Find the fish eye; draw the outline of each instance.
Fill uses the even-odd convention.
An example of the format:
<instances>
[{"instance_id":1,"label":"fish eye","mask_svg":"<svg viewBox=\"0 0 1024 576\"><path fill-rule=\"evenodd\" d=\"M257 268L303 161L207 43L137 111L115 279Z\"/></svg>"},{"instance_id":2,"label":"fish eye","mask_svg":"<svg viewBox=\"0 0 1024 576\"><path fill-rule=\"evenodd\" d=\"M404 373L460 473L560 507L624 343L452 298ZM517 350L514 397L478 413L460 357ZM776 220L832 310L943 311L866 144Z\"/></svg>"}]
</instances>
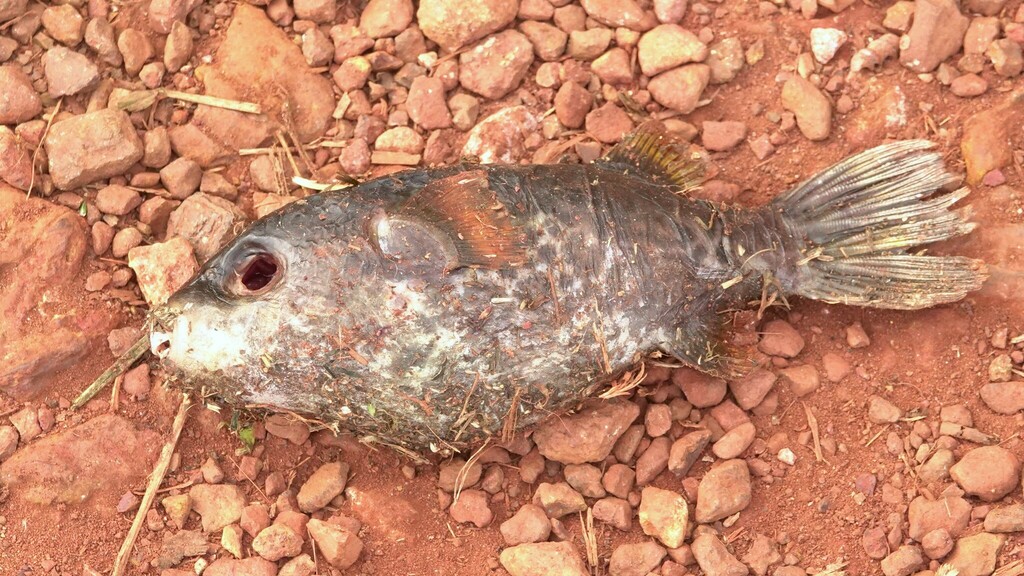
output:
<instances>
[{"instance_id":1,"label":"fish eye","mask_svg":"<svg viewBox=\"0 0 1024 576\"><path fill-rule=\"evenodd\" d=\"M281 264L275 256L267 252L256 252L247 255L239 260L232 274L233 280L230 287L232 291L238 295L252 295L261 293L272 287L280 277L283 271Z\"/></svg>"}]
</instances>

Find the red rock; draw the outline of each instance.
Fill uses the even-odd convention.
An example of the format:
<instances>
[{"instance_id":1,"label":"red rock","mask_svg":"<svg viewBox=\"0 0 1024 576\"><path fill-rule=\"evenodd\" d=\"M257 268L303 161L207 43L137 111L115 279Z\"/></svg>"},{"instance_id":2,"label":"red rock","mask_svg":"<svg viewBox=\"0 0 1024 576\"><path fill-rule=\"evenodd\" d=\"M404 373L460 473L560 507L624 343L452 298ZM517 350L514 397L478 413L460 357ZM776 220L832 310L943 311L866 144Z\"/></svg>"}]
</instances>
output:
<instances>
[{"instance_id":1,"label":"red rock","mask_svg":"<svg viewBox=\"0 0 1024 576\"><path fill-rule=\"evenodd\" d=\"M14 454L18 446L19 436L17 429L13 426L0 426L0 463L4 462Z\"/></svg>"},{"instance_id":2,"label":"red rock","mask_svg":"<svg viewBox=\"0 0 1024 576\"><path fill-rule=\"evenodd\" d=\"M493 519L493 514L488 505L490 495L480 490L471 489L461 491L458 499L449 507L449 513L456 522L465 523L471 523L479 528L487 527Z\"/></svg>"},{"instance_id":3,"label":"red rock","mask_svg":"<svg viewBox=\"0 0 1024 576\"><path fill-rule=\"evenodd\" d=\"M660 22L665 23L678 23L684 15L688 4L688 0L654 0L653 7L655 15Z\"/></svg>"},{"instance_id":4,"label":"red rock","mask_svg":"<svg viewBox=\"0 0 1024 576\"><path fill-rule=\"evenodd\" d=\"M360 15L359 26L370 38L378 38L395 36L407 28L413 22L413 4L411 0L371 0L365 7Z\"/></svg>"},{"instance_id":5,"label":"red rock","mask_svg":"<svg viewBox=\"0 0 1024 576\"><path fill-rule=\"evenodd\" d=\"M245 495L238 486L224 484L200 484L191 487L189 493L192 503L192 507L201 517L204 532L216 532L228 525L239 521L246 502Z\"/></svg>"},{"instance_id":6,"label":"red rock","mask_svg":"<svg viewBox=\"0 0 1024 576\"><path fill-rule=\"evenodd\" d=\"M825 373L826 377L830 382L837 383L841 381L852 371L852 367L846 359L838 354L829 351L822 356L822 366Z\"/></svg>"},{"instance_id":7,"label":"red rock","mask_svg":"<svg viewBox=\"0 0 1024 576\"><path fill-rule=\"evenodd\" d=\"M648 407L645 417L645 427L648 435L653 438L665 435L672 426L672 419L671 408L664 404L655 404Z\"/></svg>"},{"instance_id":8,"label":"red rock","mask_svg":"<svg viewBox=\"0 0 1024 576\"><path fill-rule=\"evenodd\" d=\"M820 378L816 369L812 365L801 364L782 369L780 373L783 380L789 387L795 396L802 397L814 392L820 386Z\"/></svg>"},{"instance_id":9,"label":"red rock","mask_svg":"<svg viewBox=\"0 0 1024 576\"><path fill-rule=\"evenodd\" d=\"M653 15L645 11L633 0L581 0L581 5L590 17L602 24L612 27L623 27L636 31L642 32L652 28L658 23Z\"/></svg>"},{"instance_id":10,"label":"red rock","mask_svg":"<svg viewBox=\"0 0 1024 576\"><path fill-rule=\"evenodd\" d=\"M763 335L757 347L760 351L771 356L777 356L785 358L793 358L801 352L804 346L804 341L801 335L787 322L783 320L773 320L766 323L761 330Z\"/></svg>"},{"instance_id":11,"label":"red rock","mask_svg":"<svg viewBox=\"0 0 1024 576\"><path fill-rule=\"evenodd\" d=\"M792 75L783 86L782 95L782 104L785 109L794 113L800 131L808 139L818 141L826 139L830 133L832 113L831 103L821 91L807 80L797 75Z\"/></svg>"},{"instance_id":12,"label":"red rock","mask_svg":"<svg viewBox=\"0 0 1024 576\"><path fill-rule=\"evenodd\" d=\"M674 442L670 449L668 469L678 476L685 476L697 460L709 442L712 436L710 431L703 429L684 435Z\"/></svg>"},{"instance_id":13,"label":"red rock","mask_svg":"<svg viewBox=\"0 0 1024 576\"><path fill-rule=\"evenodd\" d=\"M777 378L774 374L769 371L760 368L756 368L738 379L729 381L728 386L739 406L745 410L750 410L758 405L772 389Z\"/></svg>"},{"instance_id":14,"label":"red rock","mask_svg":"<svg viewBox=\"0 0 1024 576\"><path fill-rule=\"evenodd\" d=\"M751 490L749 468L744 460L728 460L717 465L707 472L701 480L698 489L697 502L695 514L696 520L701 523L708 523L723 519L746 508L751 500Z\"/></svg>"},{"instance_id":15,"label":"red rock","mask_svg":"<svg viewBox=\"0 0 1024 576\"><path fill-rule=\"evenodd\" d=\"M431 130L450 127L452 123L452 117L445 100L445 92L443 83L439 78L433 77L421 76L414 79L410 87L406 106L410 119L420 127L426 130Z\"/></svg>"},{"instance_id":16,"label":"red rock","mask_svg":"<svg viewBox=\"0 0 1024 576\"><path fill-rule=\"evenodd\" d=\"M628 501L620 498L611 497L607 497L597 501L593 507L593 512L595 519L608 524L622 531L629 531L632 526L632 521L633 511Z\"/></svg>"},{"instance_id":17,"label":"red rock","mask_svg":"<svg viewBox=\"0 0 1024 576\"><path fill-rule=\"evenodd\" d=\"M163 167L160 171L160 179L172 199L185 200L198 189L202 176L202 169L198 163L188 158L179 158Z\"/></svg>"},{"instance_id":18,"label":"red rock","mask_svg":"<svg viewBox=\"0 0 1024 576\"><path fill-rule=\"evenodd\" d=\"M741 575L749 573L747 567L742 563L726 548L725 544L712 533L704 532L695 538L690 546L697 564L706 575L725 576Z\"/></svg>"},{"instance_id":19,"label":"red rock","mask_svg":"<svg viewBox=\"0 0 1024 576\"><path fill-rule=\"evenodd\" d=\"M0 245L4 246L4 279L17 290L0 290L0 360L0 389L17 400L41 393L60 371L78 361L86 353L89 342L106 334L115 320L110 315L88 307L68 306L63 314L54 318L39 307L65 306L67 297L57 291L77 276L88 245L87 232L84 219L70 210L36 198L27 198L25 192L0 184L0 212L8 223L0 232ZM69 290L75 299L82 296L77 290Z\"/></svg>"},{"instance_id":20,"label":"red rock","mask_svg":"<svg viewBox=\"0 0 1024 576\"><path fill-rule=\"evenodd\" d=\"M541 454L550 459L565 464L574 464L602 461L607 457L616 441L639 414L639 407L622 399L590 403L576 414L549 419L541 423L534 433L533 438Z\"/></svg>"},{"instance_id":21,"label":"red rock","mask_svg":"<svg viewBox=\"0 0 1024 576\"><path fill-rule=\"evenodd\" d=\"M626 113L612 102L607 102L603 106L588 113L585 119L586 130L599 141L605 143L614 143L619 141L634 128L634 123Z\"/></svg>"},{"instance_id":22,"label":"red rock","mask_svg":"<svg viewBox=\"0 0 1024 576\"><path fill-rule=\"evenodd\" d=\"M883 559L881 563L881 567L882 571L885 576L909 576L918 570L925 567L926 563L918 546L907 546L901 546Z\"/></svg>"},{"instance_id":23,"label":"red rock","mask_svg":"<svg viewBox=\"0 0 1024 576\"><path fill-rule=\"evenodd\" d=\"M153 57L154 51L147 35L138 30L127 28L118 36L117 45L119 50L123 58L126 71L130 76L136 76L141 70L144 64Z\"/></svg>"},{"instance_id":24,"label":"red rock","mask_svg":"<svg viewBox=\"0 0 1024 576\"><path fill-rule=\"evenodd\" d=\"M24 142L13 133L5 128L0 128L0 179L21 190L27 191L32 182L32 153L26 147Z\"/></svg>"},{"instance_id":25,"label":"red rock","mask_svg":"<svg viewBox=\"0 0 1024 576\"><path fill-rule=\"evenodd\" d=\"M518 10L518 3L502 0L421 0L416 16L419 25L425 35L445 49L451 52L504 28L514 20Z\"/></svg>"},{"instance_id":26,"label":"red rock","mask_svg":"<svg viewBox=\"0 0 1024 576\"><path fill-rule=\"evenodd\" d=\"M69 47L73 47L82 41L83 36L84 20L74 6L68 5L59 5L46 7L41 14L41 22L48 35L55 40Z\"/></svg>"},{"instance_id":27,"label":"red rock","mask_svg":"<svg viewBox=\"0 0 1024 576\"><path fill-rule=\"evenodd\" d=\"M551 531L551 524L548 517L542 508L533 504L525 504L510 518L501 524L500 531L507 546L516 546L520 544L546 541Z\"/></svg>"},{"instance_id":28,"label":"red rock","mask_svg":"<svg viewBox=\"0 0 1024 576\"><path fill-rule=\"evenodd\" d=\"M913 540L921 541L927 533L940 528L947 530L953 538L957 538L965 530L970 520L971 506L965 499L957 497L948 497L933 501L928 500L924 496L920 496L911 501L908 513L909 525L908 534Z\"/></svg>"},{"instance_id":29,"label":"red rock","mask_svg":"<svg viewBox=\"0 0 1024 576\"><path fill-rule=\"evenodd\" d=\"M183 23L187 16L196 6L200 4L199 0L151 0L148 12L150 29L159 34L170 34L175 24Z\"/></svg>"},{"instance_id":30,"label":"red rock","mask_svg":"<svg viewBox=\"0 0 1024 576\"><path fill-rule=\"evenodd\" d=\"M467 466L465 461L459 458L456 458L451 461L441 466L439 472L438 486L443 490L450 493L454 492L458 483L460 488L467 488L473 486L480 480L482 473L482 466L477 462Z\"/></svg>"},{"instance_id":31,"label":"red rock","mask_svg":"<svg viewBox=\"0 0 1024 576\"><path fill-rule=\"evenodd\" d=\"M690 113L696 108L704 89L710 81L711 69L705 64L689 64L665 72L651 79L648 85L648 89L655 101L667 108L686 114Z\"/></svg>"},{"instance_id":32,"label":"red rock","mask_svg":"<svg viewBox=\"0 0 1024 576\"><path fill-rule=\"evenodd\" d=\"M18 124L36 118L42 111L42 103L32 84L31 80L18 66L12 65L0 66L0 85L4 86L4 98L0 99L0 124Z\"/></svg>"},{"instance_id":33,"label":"red rock","mask_svg":"<svg viewBox=\"0 0 1024 576\"><path fill-rule=\"evenodd\" d=\"M612 576L645 576L658 568L666 554L666 550L655 542L647 541L646 542L621 544L613 551L609 561L608 573Z\"/></svg>"},{"instance_id":34,"label":"red rock","mask_svg":"<svg viewBox=\"0 0 1024 576\"><path fill-rule=\"evenodd\" d=\"M257 7L242 4L235 7L231 23L216 53L213 68L224 81L216 92L207 87L207 94L231 98L243 94L256 99L268 117L280 117L283 106L287 106L292 118L297 136L305 142L321 136L333 120L331 116L337 105L329 79L314 72L307 64L300 48ZM297 15L301 18L318 22L334 21L333 15L323 20L328 15L320 12L320 5L332 12L336 9L334 0L300 0L295 7ZM251 86L280 86L280 90L251 92ZM241 118L249 115L227 114L225 118ZM262 54L263 58L253 58L252 54Z\"/></svg>"},{"instance_id":35,"label":"red rock","mask_svg":"<svg viewBox=\"0 0 1024 576\"><path fill-rule=\"evenodd\" d=\"M254 551L268 561L275 562L281 559L297 556L302 551L303 540L301 536L285 525L273 525L263 529L253 540L252 545Z\"/></svg>"},{"instance_id":36,"label":"red rock","mask_svg":"<svg viewBox=\"0 0 1024 576\"><path fill-rule=\"evenodd\" d=\"M745 139L747 134L747 127L743 122L733 121L725 121L721 122L705 121L702 126L702 142L705 148L712 151L727 151L733 149Z\"/></svg>"},{"instance_id":37,"label":"red rock","mask_svg":"<svg viewBox=\"0 0 1024 576\"><path fill-rule=\"evenodd\" d=\"M424 139L414 130L406 126L397 126L384 131L375 141L374 145L376 150L399 152L409 154L418 154L422 152L424 148Z\"/></svg>"},{"instance_id":38,"label":"red rock","mask_svg":"<svg viewBox=\"0 0 1024 576\"><path fill-rule=\"evenodd\" d=\"M185 238L175 237L166 242L133 248L128 254L129 266L134 270L141 290L148 303L152 306L157 306L166 302L170 295L192 278L198 269L198 265L193 255L192 247Z\"/></svg>"},{"instance_id":39,"label":"red rock","mask_svg":"<svg viewBox=\"0 0 1024 576\"><path fill-rule=\"evenodd\" d=\"M500 554L501 565L508 571L511 576L546 576L554 574L561 576L589 576L589 572L576 549L571 542L562 541L560 542L544 542L523 544L505 549ZM552 571L557 566L557 572Z\"/></svg>"},{"instance_id":40,"label":"red rock","mask_svg":"<svg viewBox=\"0 0 1024 576\"><path fill-rule=\"evenodd\" d=\"M623 499L627 498L633 487L635 482L636 474L633 469L624 464L614 464L607 469L602 479L602 485L607 492Z\"/></svg>"},{"instance_id":41,"label":"red rock","mask_svg":"<svg viewBox=\"0 0 1024 576\"><path fill-rule=\"evenodd\" d=\"M348 464L343 462L330 462L324 464L313 473L300 489L297 497L299 506L302 511L309 513L315 512L328 504L333 499L344 491L347 481L349 470Z\"/></svg>"},{"instance_id":42,"label":"red rock","mask_svg":"<svg viewBox=\"0 0 1024 576\"><path fill-rule=\"evenodd\" d=\"M142 233L136 227L128 227L119 231L115 234L111 244L111 254L116 258L123 258L129 254L130 250L140 245L143 239Z\"/></svg>"},{"instance_id":43,"label":"red rock","mask_svg":"<svg viewBox=\"0 0 1024 576\"><path fill-rule=\"evenodd\" d=\"M912 71L920 73L932 71L945 59L957 53L960 49L970 20L960 13L957 3L951 0L920 0L915 3L913 22L905 41L901 41L900 62Z\"/></svg>"},{"instance_id":44,"label":"red rock","mask_svg":"<svg viewBox=\"0 0 1024 576\"><path fill-rule=\"evenodd\" d=\"M253 557L245 559L239 559L223 557L216 560L207 567L204 571L204 576L275 576L278 574L276 565L270 561L257 557Z\"/></svg>"},{"instance_id":45,"label":"red rock","mask_svg":"<svg viewBox=\"0 0 1024 576\"><path fill-rule=\"evenodd\" d=\"M127 187L119 185L111 185L103 188L97 193L96 202L97 208L102 212L119 216L127 215L142 203L142 196L137 192Z\"/></svg>"},{"instance_id":46,"label":"red rock","mask_svg":"<svg viewBox=\"0 0 1024 576\"><path fill-rule=\"evenodd\" d=\"M528 38L519 32L512 29L489 37L461 54L459 58L459 82L465 88L487 98L500 99L519 86L533 61L533 48Z\"/></svg>"},{"instance_id":47,"label":"red rock","mask_svg":"<svg viewBox=\"0 0 1024 576\"><path fill-rule=\"evenodd\" d=\"M642 36L638 44L638 61L644 74L651 77L690 62L703 62L708 54L708 48L695 34L676 24L662 24L649 31Z\"/></svg>"},{"instance_id":48,"label":"red rock","mask_svg":"<svg viewBox=\"0 0 1024 576\"><path fill-rule=\"evenodd\" d=\"M88 57L63 46L54 46L45 53L41 60L48 86L48 93L53 97L73 95L93 88L99 79L99 69Z\"/></svg>"},{"instance_id":49,"label":"red rock","mask_svg":"<svg viewBox=\"0 0 1024 576\"><path fill-rule=\"evenodd\" d=\"M630 84L633 80L633 74L630 62L629 54L621 48L616 47L609 50L594 60L591 65L591 69L603 82L617 86L626 85Z\"/></svg>"},{"instance_id":50,"label":"red rock","mask_svg":"<svg viewBox=\"0 0 1024 576\"><path fill-rule=\"evenodd\" d=\"M638 514L639 522L644 533L654 537L670 548L677 548L683 544L686 535L689 518L686 500L681 495L673 491L652 487L645 487L642 493Z\"/></svg>"},{"instance_id":51,"label":"red rock","mask_svg":"<svg viewBox=\"0 0 1024 576\"><path fill-rule=\"evenodd\" d=\"M600 469L593 465L589 464L571 464L564 467L564 475L567 483L574 489L587 498L603 498L606 494L605 490L602 484L602 473Z\"/></svg>"},{"instance_id":52,"label":"red rock","mask_svg":"<svg viewBox=\"0 0 1024 576\"><path fill-rule=\"evenodd\" d=\"M167 227L167 235L172 236L179 236L188 240L192 245L199 260L206 261L234 236L234 224L244 216L230 201L199 192L187 197L170 216Z\"/></svg>"},{"instance_id":53,"label":"red rock","mask_svg":"<svg viewBox=\"0 0 1024 576\"><path fill-rule=\"evenodd\" d=\"M555 96L555 113L560 123L567 128L578 128L582 126L592 104L592 96L587 90L575 82L570 81L563 84Z\"/></svg>"},{"instance_id":54,"label":"red rock","mask_svg":"<svg viewBox=\"0 0 1024 576\"><path fill-rule=\"evenodd\" d=\"M358 560L363 548L363 544L357 536L344 528L315 519L311 519L308 524L309 533L326 560L333 566L343 570L349 568Z\"/></svg>"},{"instance_id":55,"label":"red rock","mask_svg":"<svg viewBox=\"0 0 1024 576\"><path fill-rule=\"evenodd\" d=\"M564 481L555 484L541 483L538 487L533 497L533 503L541 507L550 518L559 518L566 515L586 510L587 506L582 496Z\"/></svg>"},{"instance_id":56,"label":"red rock","mask_svg":"<svg viewBox=\"0 0 1024 576\"><path fill-rule=\"evenodd\" d=\"M713 445L712 450L716 457L723 460L726 460L738 457L750 446L754 439L756 434L756 429L753 423L747 422L728 431Z\"/></svg>"},{"instance_id":57,"label":"red rock","mask_svg":"<svg viewBox=\"0 0 1024 576\"><path fill-rule=\"evenodd\" d=\"M998 445L975 448L967 452L949 471L952 478L969 495L976 496L987 502L996 502L1021 485L1021 463L1013 453Z\"/></svg>"},{"instance_id":58,"label":"red rock","mask_svg":"<svg viewBox=\"0 0 1024 576\"><path fill-rule=\"evenodd\" d=\"M509 108L505 108L487 117L473 128L468 137L462 151L463 156L476 157L483 165L498 162L505 163L514 163L526 157L525 139L537 129L537 120L525 106L515 106Z\"/></svg>"},{"instance_id":59,"label":"red rock","mask_svg":"<svg viewBox=\"0 0 1024 576\"><path fill-rule=\"evenodd\" d=\"M636 482L638 486L642 486L654 481L657 476L667 468L670 450L672 442L669 438L662 436L653 440L645 451L638 457L635 465L636 477Z\"/></svg>"},{"instance_id":60,"label":"red rock","mask_svg":"<svg viewBox=\"0 0 1024 576\"><path fill-rule=\"evenodd\" d=\"M103 414L74 427L38 440L13 455L0 466L0 482L11 489L12 496L24 501L46 506L57 504L80 505L95 494L105 491L113 491L113 497L142 482L149 473L162 441L156 432L137 430L129 420L117 415ZM104 458L96 458L96 454L103 454Z\"/></svg>"},{"instance_id":61,"label":"red rock","mask_svg":"<svg viewBox=\"0 0 1024 576\"><path fill-rule=\"evenodd\" d=\"M986 80L976 74L968 73L954 79L950 86L951 92L955 95L964 98L969 98L979 96L987 91L988 85Z\"/></svg>"},{"instance_id":62,"label":"red rock","mask_svg":"<svg viewBox=\"0 0 1024 576\"><path fill-rule=\"evenodd\" d=\"M532 21L526 21L520 24L519 29L529 40L532 44L537 57L545 61L557 61L565 51L568 35L557 27L547 23ZM601 49L594 56L600 54Z\"/></svg>"},{"instance_id":63,"label":"red rock","mask_svg":"<svg viewBox=\"0 0 1024 576\"><path fill-rule=\"evenodd\" d=\"M727 385L725 381L719 378L715 378L691 368L685 367L674 370L672 377L672 382L681 388L687 401L697 408L705 408L714 406L721 402L727 392Z\"/></svg>"},{"instance_id":64,"label":"red rock","mask_svg":"<svg viewBox=\"0 0 1024 576\"><path fill-rule=\"evenodd\" d=\"M258 534L271 525L271 522L266 508L260 503L252 503L243 508L239 521L241 528L253 538Z\"/></svg>"},{"instance_id":65,"label":"red rock","mask_svg":"<svg viewBox=\"0 0 1024 576\"><path fill-rule=\"evenodd\" d=\"M143 156L143 146L126 113L115 109L105 109L57 122L52 125L45 141L46 150L49 161L49 172L55 185L62 190L77 188L93 182L121 174L138 161Z\"/></svg>"}]
</instances>

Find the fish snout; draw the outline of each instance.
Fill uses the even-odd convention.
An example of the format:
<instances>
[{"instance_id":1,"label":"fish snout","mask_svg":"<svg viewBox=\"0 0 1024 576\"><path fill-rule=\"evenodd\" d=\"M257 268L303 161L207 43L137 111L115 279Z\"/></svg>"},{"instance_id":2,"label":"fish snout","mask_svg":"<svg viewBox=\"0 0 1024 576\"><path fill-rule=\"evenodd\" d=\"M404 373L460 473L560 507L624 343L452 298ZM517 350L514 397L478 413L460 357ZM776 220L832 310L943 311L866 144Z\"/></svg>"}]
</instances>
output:
<instances>
[{"instance_id":1,"label":"fish snout","mask_svg":"<svg viewBox=\"0 0 1024 576\"><path fill-rule=\"evenodd\" d=\"M171 344L171 335L166 332L153 330L150 335L150 350L157 358L164 359L169 355Z\"/></svg>"}]
</instances>

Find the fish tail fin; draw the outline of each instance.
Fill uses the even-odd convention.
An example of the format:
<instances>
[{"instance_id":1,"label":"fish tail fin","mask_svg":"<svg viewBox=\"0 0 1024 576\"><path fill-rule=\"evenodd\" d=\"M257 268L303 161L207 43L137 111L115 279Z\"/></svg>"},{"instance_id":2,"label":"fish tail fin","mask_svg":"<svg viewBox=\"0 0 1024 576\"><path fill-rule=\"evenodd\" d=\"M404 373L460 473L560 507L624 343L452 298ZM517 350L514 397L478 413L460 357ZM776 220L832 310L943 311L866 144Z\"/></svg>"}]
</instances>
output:
<instances>
[{"instance_id":1,"label":"fish tail fin","mask_svg":"<svg viewBox=\"0 0 1024 576\"><path fill-rule=\"evenodd\" d=\"M940 189L954 184L959 180L945 170L941 156L933 150L933 144L924 140L907 140L879 146L842 161L774 200L772 207L780 213L789 233L803 243L786 289L796 295L823 301L892 309L917 309L960 300L968 293L979 288L988 275L984 262L966 257L924 255L920 246L969 233L975 226L970 220L970 208L950 209L969 193L965 187L950 193L936 193Z\"/></svg>"}]
</instances>

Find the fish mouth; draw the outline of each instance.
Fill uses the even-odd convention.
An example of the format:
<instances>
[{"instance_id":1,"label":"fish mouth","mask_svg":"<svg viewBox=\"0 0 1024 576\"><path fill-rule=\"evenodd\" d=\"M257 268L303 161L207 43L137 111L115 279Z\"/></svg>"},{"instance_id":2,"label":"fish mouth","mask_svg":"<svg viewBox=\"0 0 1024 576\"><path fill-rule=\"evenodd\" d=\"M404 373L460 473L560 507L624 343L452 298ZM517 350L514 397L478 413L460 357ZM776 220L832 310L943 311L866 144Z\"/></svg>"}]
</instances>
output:
<instances>
[{"instance_id":1,"label":"fish mouth","mask_svg":"<svg viewBox=\"0 0 1024 576\"><path fill-rule=\"evenodd\" d=\"M153 355L162 360L166 358L170 354L173 330L176 318L179 315L165 306L151 312L149 321L150 327L150 351Z\"/></svg>"}]
</instances>

